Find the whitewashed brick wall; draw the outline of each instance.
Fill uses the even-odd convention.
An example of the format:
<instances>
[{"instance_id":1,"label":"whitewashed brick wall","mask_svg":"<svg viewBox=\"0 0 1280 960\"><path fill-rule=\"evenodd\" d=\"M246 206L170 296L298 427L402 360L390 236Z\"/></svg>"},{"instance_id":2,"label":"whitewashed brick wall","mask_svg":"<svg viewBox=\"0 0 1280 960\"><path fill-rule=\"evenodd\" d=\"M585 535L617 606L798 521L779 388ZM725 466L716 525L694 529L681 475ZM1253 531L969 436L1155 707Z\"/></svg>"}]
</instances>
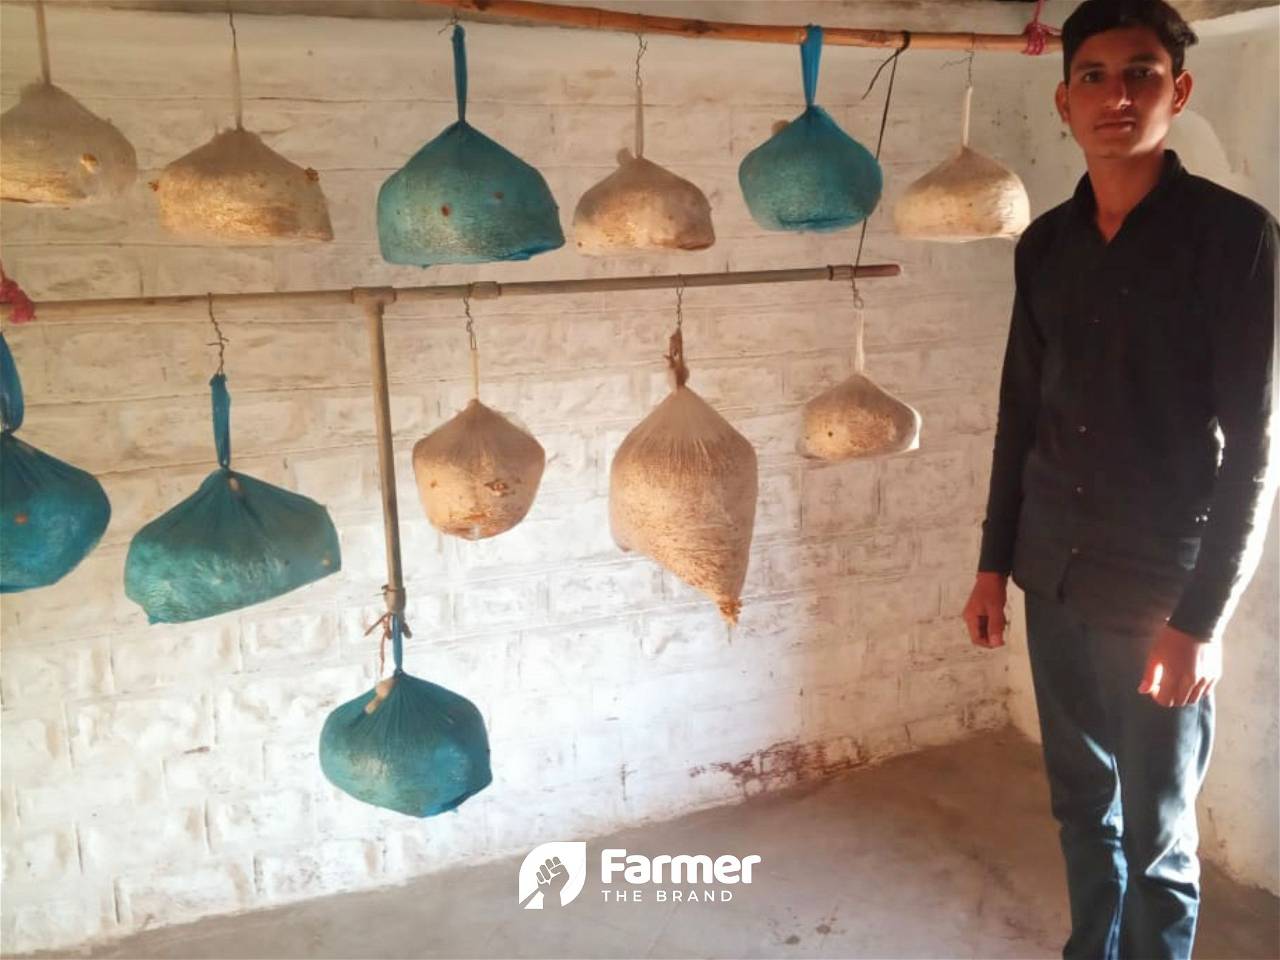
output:
<instances>
[{"instance_id":1,"label":"whitewashed brick wall","mask_svg":"<svg viewBox=\"0 0 1280 960\"><path fill-rule=\"evenodd\" d=\"M793 453L801 403L852 370L851 291L830 283L688 291L684 303L692 383L753 441L760 455L761 499L741 625L729 635L711 604L645 559L620 553L607 526L608 467L614 449L666 390L661 357L673 319L674 293L604 294L475 302L487 402L527 423L549 451L545 483L530 517L511 533L478 544L443 539L424 522L408 461L413 442L455 412L469 393L461 304L390 308L387 332L410 621L407 668L475 700L489 724L496 782L455 814L420 822L363 805L330 788L319 773L315 745L324 715L374 681L377 644L365 636L385 578L365 334L356 310L223 310L236 467L326 502L342 535L343 572L271 603L187 626L151 626L122 592L124 551L137 528L190 492L214 465L207 384L215 362L203 308L7 329L27 390L26 440L97 473L114 504L103 544L58 586L3 598L3 941L6 951L51 947L343 890L388 885L425 872L753 795L1007 722L1007 656L972 650L957 620L974 568L1002 349L1011 299L1011 243L929 247L897 240L877 213L863 260L901 262L902 278L865 282L868 372L925 414L921 450L884 460L818 468ZM38 299L742 269L852 262L857 235L765 235L751 223L736 184L736 166L776 120L800 112L800 69L795 49L652 38L646 60L649 156L700 183L712 198L718 242L703 254L590 260L568 248L518 264L409 270L380 263L373 224L378 184L453 116L449 39L432 24L240 17L246 123L293 160L319 169L337 233L332 245L204 248L164 236L145 180L230 121L224 18L53 8L49 14L55 80L130 136L145 172L128 199L82 211L2 208L4 266ZM474 25L468 30L473 122L545 172L568 225L575 202L630 141L634 38ZM913 52L900 67L884 153L888 203L955 145L965 68L950 55ZM996 156L1015 157L1025 148L1020 58L978 57L973 143ZM829 48L818 99L863 142L874 145L884 87L862 102L878 53ZM3 6L3 107L37 71L29 10ZM1017 31L1025 10L961 3L951 27ZM839 6L756 4L752 15L786 21Z\"/></svg>"}]
</instances>

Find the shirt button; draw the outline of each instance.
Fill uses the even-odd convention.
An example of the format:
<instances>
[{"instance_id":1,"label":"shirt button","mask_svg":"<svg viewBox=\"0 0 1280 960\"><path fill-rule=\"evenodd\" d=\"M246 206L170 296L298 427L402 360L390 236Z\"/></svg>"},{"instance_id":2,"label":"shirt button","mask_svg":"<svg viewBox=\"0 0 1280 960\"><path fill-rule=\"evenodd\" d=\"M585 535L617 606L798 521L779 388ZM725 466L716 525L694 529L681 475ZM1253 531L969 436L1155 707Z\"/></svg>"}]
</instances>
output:
<instances>
[{"instance_id":1,"label":"shirt button","mask_svg":"<svg viewBox=\"0 0 1280 960\"><path fill-rule=\"evenodd\" d=\"M1085 491L1084 486L1078 484L1075 488L1075 493L1078 495L1083 495Z\"/></svg>"},{"instance_id":2,"label":"shirt button","mask_svg":"<svg viewBox=\"0 0 1280 960\"><path fill-rule=\"evenodd\" d=\"M1120 292L1122 296L1128 296L1130 292L1129 287L1125 286L1120 287Z\"/></svg>"},{"instance_id":3,"label":"shirt button","mask_svg":"<svg viewBox=\"0 0 1280 960\"><path fill-rule=\"evenodd\" d=\"M1100 324L1101 320L1100 316L1096 315L1090 316L1089 322L1092 324Z\"/></svg>"},{"instance_id":4,"label":"shirt button","mask_svg":"<svg viewBox=\"0 0 1280 960\"><path fill-rule=\"evenodd\" d=\"M1080 434L1086 434L1088 429L1086 425L1082 424L1077 426L1077 432Z\"/></svg>"},{"instance_id":5,"label":"shirt button","mask_svg":"<svg viewBox=\"0 0 1280 960\"><path fill-rule=\"evenodd\" d=\"M1074 546L1069 549L1072 556L1078 556L1080 552L1080 548Z\"/></svg>"}]
</instances>

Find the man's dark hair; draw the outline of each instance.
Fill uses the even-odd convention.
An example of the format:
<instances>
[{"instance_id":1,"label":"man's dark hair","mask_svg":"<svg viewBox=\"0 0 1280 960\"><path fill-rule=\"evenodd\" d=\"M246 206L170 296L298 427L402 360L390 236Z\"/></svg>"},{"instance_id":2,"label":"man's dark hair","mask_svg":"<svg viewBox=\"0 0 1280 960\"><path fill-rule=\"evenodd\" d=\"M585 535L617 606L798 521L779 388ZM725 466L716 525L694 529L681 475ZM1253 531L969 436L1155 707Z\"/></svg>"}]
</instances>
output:
<instances>
[{"instance_id":1,"label":"man's dark hair","mask_svg":"<svg viewBox=\"0 0 1280 960\"><path fill-rule=\"evenodd\" d=\"M1071 62L1080 46L1091 36L1111 29L1140 26L1150 28L1171 56L1174 77L1182 72L1186 48L1196 43L1198 38L1180 14L1166 0L1084 0L1066 20L1062 29L1064 80L1069 83Z\"/></svg>"}]
</instances>

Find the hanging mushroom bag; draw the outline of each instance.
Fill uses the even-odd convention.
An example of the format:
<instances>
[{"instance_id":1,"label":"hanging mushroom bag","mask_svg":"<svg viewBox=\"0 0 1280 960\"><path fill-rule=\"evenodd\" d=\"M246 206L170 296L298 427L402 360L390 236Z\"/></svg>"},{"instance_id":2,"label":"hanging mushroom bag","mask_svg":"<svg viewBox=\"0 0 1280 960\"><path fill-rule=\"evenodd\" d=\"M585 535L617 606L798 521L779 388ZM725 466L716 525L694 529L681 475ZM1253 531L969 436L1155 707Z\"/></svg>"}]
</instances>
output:
<instances>
[{"instance_id":1,"label":"hanging mushroom bag","mask_svg":"<svg viewBox=\"0 0 1280 960\"><path fill-rule=\"evenodd\" d=\"M341 564L337 533L324 507L308 498L230 469L230 398L223 373L216 374L211 381L213 420L219 468L208 475L195 493L141 529L130 544L125 567L125 593L145 609L151 622L186 622L234 610L275 597L336 572Z\"/></svg>"},{"instance_id":2,"label":"hanging mushroom bag","mask_svg":"<svg viewBox=\"0 0 1280 960\"><path fill-rule=\"evenodd\" d=\"M18 104L0 116L0 199L41 204L63 205L120 196L136 179L136 156L133 148L116 127L87 110L81 103L57 86L46 81L23 88Z\"/></svg>"},{"instance_id":3,"label":"hanging mushroom bag","mask_svg":"<svg viewBox=\"0 0 1280 960\"><path fill-rule=\"evenodd\" d=\"M901 236L941 242L964 242L988 238L1017 238L1030 222L1029 197L1018 174L992 159L968 147L973 87L967 86L963 102L961 144L957 153L911 184L894 208L895 227Z\"/></svg>"},{"instance_id":4,"label":"hanging mushroom bag","mask_svg":"<svg viewBox=\"0 0 1280 960\"><path fill-rule=\"evenodd\" d=\"M421 503L431 525L446 534L474 541L504 533L524 519L533 504L544 471L546 459L544 448L533 436L479 400L479 352L468 298L465 302L472 369L473 398L461 412L417 442L413 450L413 466Z\"/></svg>"},{"instance_id":5,"label":"hanging mushroom bag","mask_svg":"<svg viewBox=\"0 0 1280 960\"><path fill-rule=\"evenodd\" d=\"M697 186L644 157L643 89L638 58L637 63L635 115L635 154L623 149L618 156L618 169L592 187L582 196L574 213L573 228L576 245L582 253L603 255L622 250L700 250L711 246L715 239L709 200ZM640 53L642 57L647 46L642 39Z\"/></svg>"},{"instance_id":6,"label":"hanging mushroom bag","mask_svg":"<svg viewBox=\"0 0 1280 960\"><path fill-rule=\"evenodd\" d=\"M466 122L467 70L463 27L458 26L452 31L458 120L424 146L381 186L378 198L378 231L382 257L390 263L425 266L447 263L472 263L527 259L536 254L561 247L565 243L556 204L541 173Z\"/></svg>"},{"instance_id":7,"label":"hanging mushroom bag","mask_svg":"<svg viewBox=\"0 0 1280 960\"><path fill-rule=\"evenodd\" d=\"M331 783L358 800L415 817L426 817L452 810L491 783L490 748L481 713L471 701L445 688L403 672L403 623L397 614L389 614L389 632L393 644L395 671L372 689L334 709L326 719L320 736L319 755L322 772Z\"/></svg>"},{"instance_id":8,"label":"hanging mushroom bag","mask_svg":"<svg viewBox=\"0 0 1280 960\"><path fill-rule=\"evenodd\" d=\"M472 540L494 536L512 528L525 517L533 503L545 465L545 451L534 437L476 399L450 420L417 443L413 451L413 466L422 505L431 524L444 533Z\"/></svg>"},{"instance_id":9,"label":"hanging mushroom bag","mask_svg":"<svg viewBox=\"0 0 1280 960\"><path fill-rule=\"evenodd\" d=\"M797 231L832 231L848 228L866 219L878 204L882 189L882 172L876 159L868 150L842 130L829 113L814 103L822 45L822 28L809 25L801 50L806 110L745 157L739 168L739 181L744 198L754 220L765 229Z\"/></svg>"},{"instance_id":10,"label":"hanging mushroom bag","mask_svg":"<svg viewBox=\"0 0 1280 960\"><path fill-rule=\"evenodd\" d=\"M736 622L748 565L758 490L757 457L750 443L686 384L689 375L682 356L682 334L678 328L671 340L670 362L676 388L625 438L612 462L610 478L610 516L613 537L621 548L644 553L691 586L711 596L728 622Z\"/></svg>"},{"instance_id":11,"label":"hanging mushroom bag","mask_svg":"<svg viewBox=\"0 0 1280 960\"><path fill-rule=\"evenodd\" d=\"M18 103L0 115L0 199L35 204L65 205L119 197L133 184L136 178L136 154L131 144L114 125L92 113L70 94L52 83L49 50L43 3L36 3L34 8L42 71L41 81L22 88Z\"/></svg>"},{"instance_id":12,"label":"hanging mushroom bag","mask_svg":"<svg viewBox=\"0 0 1280 960\"><path fill-rule=\"evenodd\" d=\"M178 236L237 243L254 243L281 240L304 241L329 241L334 239L327 204L315 170L298 166L267 146L258 135L244 129L238 45L233 12L227 8L232 42L232 70L235 128L219 132L206 143L168 164L151 187L157 192L161 223Z\"/></svg>"},{"instance_id":13,"label":"hanging mushroom bag","mask_svg":"<svg viewBox=\"0 0 1280 960\"><path fill-rule=\"evenodd\" d=\"M111 507L100 483L88 473L38 450L14 436L24 420L24 402L19 374L5 338L0 333L0 593L16 592L51 585L67 574L93 549L103 534L110 520Z\"/></svg>"}]
</instances>

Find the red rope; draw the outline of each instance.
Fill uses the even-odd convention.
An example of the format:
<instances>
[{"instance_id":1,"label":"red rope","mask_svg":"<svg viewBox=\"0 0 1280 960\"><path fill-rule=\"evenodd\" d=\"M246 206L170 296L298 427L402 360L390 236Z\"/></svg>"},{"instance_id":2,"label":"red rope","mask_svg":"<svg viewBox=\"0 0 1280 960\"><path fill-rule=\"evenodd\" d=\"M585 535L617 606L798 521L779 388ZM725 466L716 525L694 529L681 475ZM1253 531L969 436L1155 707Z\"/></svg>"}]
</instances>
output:
<instances>
[{"instance_id":1,"label":"red rope","mask_svg":"<svg viewBox=\"0 0 1280 960\"><path fill-rule=\"evenodd\" d=\"M1027 42L1023 53L1037 57L1045 52L1047 38L1061 36L1061 30L1041 23L1040 18L1044 0L1037 0L1035 12L1032 20L1024 29L1023 34Z\"/></svg>"},{"instance_id":2,"label":"red rope","mask_svg":"<svg viewBox=\"0 0 1280 960\"><path fill-rule=\"evenodd\" d=\"M9 304L11 308L10 320L17 325L35 320L35 309L34 304L17 283L6 275L0 263L0 304Z\"/></svg>"}]
</instances>

